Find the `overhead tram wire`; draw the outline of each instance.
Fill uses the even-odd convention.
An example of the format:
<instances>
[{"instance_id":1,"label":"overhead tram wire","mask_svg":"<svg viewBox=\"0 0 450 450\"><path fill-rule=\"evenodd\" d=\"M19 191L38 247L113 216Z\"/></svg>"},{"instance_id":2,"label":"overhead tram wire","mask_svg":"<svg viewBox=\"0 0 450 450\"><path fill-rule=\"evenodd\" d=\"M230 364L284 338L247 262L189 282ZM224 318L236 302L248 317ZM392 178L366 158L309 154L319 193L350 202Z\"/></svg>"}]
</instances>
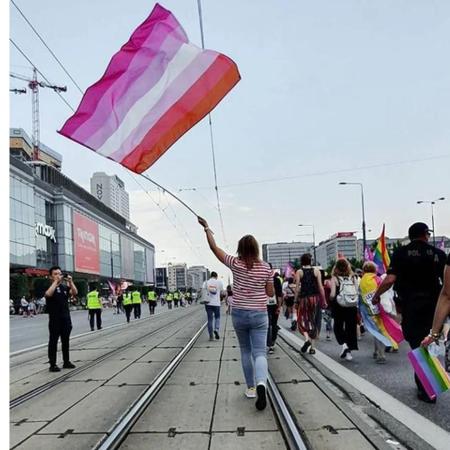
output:
<instances>
[{"instance_id":1,"label":"overhead tram wire","mask_svg":"<svg viewBox=\"0 0 450 450\"><path fill-rule=\"evenodd\" d=\"M223 218L220 200L217 177L214 140L212 121L211 113L208 113L208 120L209 124L210 136L212 158L214 178L214 187L216 195L217 204L217 208L219 216L225 247L228 248L227 240L226 238ZM203 23L202 13L201 0L197 0L199 20L201 39L202 49L205 50L205 45Z\"/></svg>"},{"instance_id":2,"label":"overhead tram wire","mask_svg":"<svg viewBox=\"0 0 450 450\"><path fill-rule=\"evenodd\" d=\"M52 84L48 79L37 67L30 59L25 53L15 42L12 38L9 38L10 41L14 46L21 54L36 70L39 74L48 84ZM71 110L73 112L75 112L75 110L67 101L61 94L60 92L56 91L55 91L57 94L63 101Z\"/></svg>"},{"instance_id":3,"label":"overhead tram wire","mask_svg":"<svg viewBox=\"0 0 450 450\"><path fill-rule=\"evenodd\" d=\"M9 0L14 6L33 31L35 33L42 43L48 50L57 62L62 69L67 75L83 96L84 92L81 88L58 58L45 41L36 29L15 2L14 0Z\"/></svg>"},{"instance_id":4,"label":"overhead tram wire","mask_svg":"<svg viewBox=\"0 0 450 450\"><path fill-rule=\"evenodd\" d=\"M297 179L307 177L322 176L350 172L354 172L360 170L375 169L377 168L388 167L431 161L450 158L450 153L421 158L404 160L353 167L306 173L295 175L281 177L247 181L221 185L220 188L229 188L260 184L270 183ZM181 188L179 189L184 189L207 190L212 188L209 186L195 186L197 187Z\"/></svg>"}]
</instances>

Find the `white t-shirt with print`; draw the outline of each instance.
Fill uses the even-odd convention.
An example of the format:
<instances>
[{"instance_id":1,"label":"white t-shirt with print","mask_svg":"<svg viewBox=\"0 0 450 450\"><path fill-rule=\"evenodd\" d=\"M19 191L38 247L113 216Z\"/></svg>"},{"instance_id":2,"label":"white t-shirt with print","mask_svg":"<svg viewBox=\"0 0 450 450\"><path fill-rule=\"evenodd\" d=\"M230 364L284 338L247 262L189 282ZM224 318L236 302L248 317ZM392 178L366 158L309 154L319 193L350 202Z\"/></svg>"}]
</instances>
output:
<instances>
[{"instance_id":1,"label":"white t-shirt with print","mask_svg":"<svg viewBox=\"0 0 450 450\"><path fill-rule=\"evenodd\" d=\"M215 306L220 306L220 295L223 288L223 283L219 279L211 278L204 283L203 288L206 295L206 299L210 301L206 305Z\"/></svg>"}]
</instances>

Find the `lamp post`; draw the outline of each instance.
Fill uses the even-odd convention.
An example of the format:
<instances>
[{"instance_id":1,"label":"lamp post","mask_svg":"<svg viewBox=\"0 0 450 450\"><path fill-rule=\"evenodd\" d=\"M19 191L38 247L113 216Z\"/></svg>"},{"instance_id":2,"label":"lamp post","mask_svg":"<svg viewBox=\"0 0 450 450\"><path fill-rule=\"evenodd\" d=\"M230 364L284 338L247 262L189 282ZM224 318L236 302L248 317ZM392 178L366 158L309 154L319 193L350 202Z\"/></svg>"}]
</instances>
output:
<instances>
[{"instance_id":1,"label":"lamp post","mask_svg":"<svg viewBox=\"0 0 450 450\"><path fill-rule=\"evenodd\" d=\"M430 204L431 206L432 227L433 231L433 245L436 246L435 233L434 214L434 205L435 205L437 201L441 201L445 200L445 197L440 197L440 198L433 200L425 200L417 201L417 204Z\"/></svg>"},{"instance_id":2,"label":"lamp post","mask_svg":"<svg viewBox=\"0 0 450 450\"><path fill-rule=\"evenodd\" d=\"M300 224L297 226L302 227L312 227L313 244L314 260L314 264L317 265L316 253L315 236L315 230L314 225L308 224Z\"/></svg>"},{"instance_id":3,"label":"lamp post","mask_svg":"<svg viewBox=\"0 0 450 450\"><path fill-rule=\"evenodd\" d=\"M361 192L362 217L362 223L363 243L363 256L366 248L366 231L365 214L364 193L363 185L362 183L354 182L339 182L339 185L355 185L360 186Z\"/></svg>"}]
</instances>

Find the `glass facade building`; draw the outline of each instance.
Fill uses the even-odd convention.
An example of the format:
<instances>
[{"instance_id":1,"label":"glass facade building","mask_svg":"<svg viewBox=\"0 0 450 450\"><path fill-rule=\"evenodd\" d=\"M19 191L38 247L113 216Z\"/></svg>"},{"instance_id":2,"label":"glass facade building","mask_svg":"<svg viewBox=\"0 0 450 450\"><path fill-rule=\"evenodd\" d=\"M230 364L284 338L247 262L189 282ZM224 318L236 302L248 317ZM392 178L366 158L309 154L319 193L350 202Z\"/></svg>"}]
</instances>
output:
<instances>
[{"instance_id":1,"label":"glass facade building","mask_svg":"<svg viewBox=\"0 0 450 450\"><path fill-rule=\"evenodd\" d=\"M10 270L14 273L30 273L26 269L38 269L47 270L53 265L59 265L63 270L80 276L84 276L89 280L112 279L116 280L125 279L136 284L153 284L155 280L154 271L154 246L136 233L136 227L126 219L102 203L55 168L40 162L26 162L10 156Z\"/></svg>"}]
</instances>

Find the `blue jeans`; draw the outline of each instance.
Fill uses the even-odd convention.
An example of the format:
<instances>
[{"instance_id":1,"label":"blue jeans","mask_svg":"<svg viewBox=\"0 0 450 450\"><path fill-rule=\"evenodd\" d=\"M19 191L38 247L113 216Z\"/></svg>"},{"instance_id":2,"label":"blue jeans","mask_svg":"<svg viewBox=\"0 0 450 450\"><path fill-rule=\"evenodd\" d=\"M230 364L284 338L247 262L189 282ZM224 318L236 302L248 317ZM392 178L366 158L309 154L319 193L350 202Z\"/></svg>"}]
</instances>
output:
<instances>
[{"instance_id":1,"label":"blue jeans","mask_svg":"<svg viewBox=\"0 0 450 450\"><path fill-rule=\"evenodd\" d=\"M207 315L208 325L207 323L208 332L210 337L213 337L213 315L214 317L214 331L215 331L219 332L220 326L220 306L217 306L205 305L205 307Z\"/></svg>"},{"instance_id":2,"label":"blue jeans","mask_svg":"<svg viewBox=\"0 0 450 450\"><path fill-rule=\"evenodd\" d=\"M262 382L266 385L268 368L266 353L266 343L268 328L268 315L266 311L256 311L232 308L232 321L240 345L241 357L241 361L247 387L255 387L258 383Z\"/></svg>"}]
</instances>

